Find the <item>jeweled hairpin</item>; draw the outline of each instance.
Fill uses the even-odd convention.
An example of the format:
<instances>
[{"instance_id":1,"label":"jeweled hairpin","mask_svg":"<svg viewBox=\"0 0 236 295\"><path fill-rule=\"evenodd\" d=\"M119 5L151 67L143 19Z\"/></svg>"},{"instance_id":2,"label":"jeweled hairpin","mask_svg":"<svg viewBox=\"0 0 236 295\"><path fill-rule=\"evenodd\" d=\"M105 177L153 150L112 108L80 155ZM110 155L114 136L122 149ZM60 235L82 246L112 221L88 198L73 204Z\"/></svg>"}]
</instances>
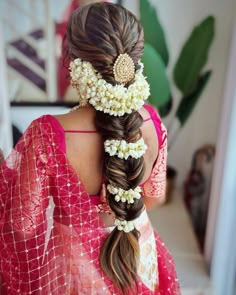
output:
<instances>
[{"instance_id":1,"label":"jeweled hairpin","mask_svg":"<svg viewBox=\"0 0 236 295\"><path fill-rule=\"evenodd\" d=\"M113 72L115 80L118 82L126 84L127 83L133 79L135 74L135 68L134 63L131 57L126 53L124 54L120 54L117 58L113 66Z\"/></svg>"}]
</instances>

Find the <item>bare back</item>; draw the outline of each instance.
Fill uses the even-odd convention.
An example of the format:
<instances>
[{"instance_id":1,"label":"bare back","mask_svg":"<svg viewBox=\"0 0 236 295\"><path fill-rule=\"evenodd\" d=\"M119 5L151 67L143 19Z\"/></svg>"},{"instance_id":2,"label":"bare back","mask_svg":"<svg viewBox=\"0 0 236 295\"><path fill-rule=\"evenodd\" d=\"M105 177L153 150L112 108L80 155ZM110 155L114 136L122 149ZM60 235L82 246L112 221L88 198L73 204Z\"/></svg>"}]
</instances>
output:
<instances>
[{"instance_id":1,"label":"bare back","mask_svg":"<svg viewBox=\"0 0 236 295\"><path fill-rule=\"evenodd\" d=\"M100 133L86 132L87 131L96 131L95 122L95 110L91 107L85 107L64 115L59 115L55 116L65 131L78 130L83 132L65 132L66 152L67 157L70 163L73 167L85 186L87 192L91 195L95 195L99 194L101 188L103 164L103 158L104 150L103 143ZM158 141L154 124L153 124L152 120L145 121L141 128L144 140L148 148L144 156L146 167L145 173L142 182L147 180L151 172L154 163L158 154ZM146 109L142 107L140 113L144 120L149 119L150 115Z\"/></svg>"}]
</instances>

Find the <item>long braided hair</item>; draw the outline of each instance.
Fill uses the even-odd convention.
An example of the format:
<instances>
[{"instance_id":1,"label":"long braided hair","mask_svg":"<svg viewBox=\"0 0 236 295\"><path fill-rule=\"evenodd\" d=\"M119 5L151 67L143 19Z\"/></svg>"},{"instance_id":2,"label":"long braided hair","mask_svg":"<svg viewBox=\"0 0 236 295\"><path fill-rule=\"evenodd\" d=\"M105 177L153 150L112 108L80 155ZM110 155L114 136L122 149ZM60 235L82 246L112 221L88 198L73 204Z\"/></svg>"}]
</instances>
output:
<instances>
[{"instance_id":1,"label":"long braided hair","mask_svg":"<svg viewBox=\"0 0 236 295\"><path fill-rule=\"evenodd\" d=\"M109 3L97 3L90 5L84 6L74 11L68 23L66 39L69 57L72 59L78 58L90 62L95 69L102 75L102 78L113 85L119 84L115 79L113 73L113 66L116 59L120 54L127 53L132 59L137 71L139 67L138 63L142 56L144 47L143 34L143 30L140 23L133 14L121 6ZM124 294L131 290L136 284L138 262L139 260L139 231L135 228L129 232L120 231L115 227L113 231L107 237L100 251L100 265L105 274L110 277L114 284L122 290ZM141 157L137 159L130 157L126 160L105 153L104 158L104 171L105 185L110 184L114 186L125 190L134 189L140 184L144 174L145 168L144 158ZM96 126L104 141L113 139L118 140L124 140L127 142L135 142L140 139L142 135L140 128L143 122L141 115L135 111L130 114L126 114L120 117L111 116L100 111L96 111ZM136 199L133 204L129 204L115 201L114 196L107 191L107 199L111 209L117 218L121 220L131 221L139 217L143 209L143 202L142 198Z\"/></svg>"}]
</instances>

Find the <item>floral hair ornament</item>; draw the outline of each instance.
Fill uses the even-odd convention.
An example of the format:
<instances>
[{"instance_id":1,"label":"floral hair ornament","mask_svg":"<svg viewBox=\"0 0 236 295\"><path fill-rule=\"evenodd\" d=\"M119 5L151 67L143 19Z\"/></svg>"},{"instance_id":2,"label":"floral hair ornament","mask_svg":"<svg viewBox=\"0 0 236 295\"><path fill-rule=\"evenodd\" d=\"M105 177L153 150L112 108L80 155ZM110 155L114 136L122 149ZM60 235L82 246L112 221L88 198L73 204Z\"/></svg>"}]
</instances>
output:
<instances>
[{"instance_id":1,"label":"floral hair ornament","mask_svg":"<svg viewBox=\"0 0 236 295\"><path fill-rule=\"evenodd\" d=\"M115 219L115 224L118 230L120 231L124 231L125 233L132 232L130 231L134 230L134 225L133 221L129 221L117 219Z\"/></svg>"},{"instance_id":2,"label":"floral hair ornament","mask_svg":"<svg viewBox=\"0 0 236 295\"><path fill-rule=\"evenodd\" d=\"M106 152L111 156L117 156L121 159L126 159L130 156L133 158L137 159L143 156L147 148L146 144L144 142L143 137L136 142L132 143L127 142L124 140L107 140L104 142L105 152Z\"/></svg>"},{"instance_id":3,"label":"floral hair ornament","mask_svg":"<svg viewBox=\"0 0 236 295\"><path fill-rule=\"evenodd\" d=\"M123 84L119 85L113 85L105 81L99 73L95 70L90 62L82 61L79 57L70 63L70 68L71 84L77 91L79 98L80 106L84 106L89 102L97 111L101 111L113 116L122 116L125 114L129 114L140 109L150 94L149 85L143 75L143 64L139 61L140 68L135 72L134 76L133 83L126 88ZM116 66L117 70L119 68L117 64Z\"/></svg>"},{"instance_id":4,"label":"floral hair ornament","mask_svg":"<svg viewBox=\"0 0 236 295\"><path fill-rule=\"evenodd\" d=\"M115 201L120 202L120 201L124 203L126 202L129 204L133 204L135 199L140 199L142 190L140 186L138 186L134 189L124 190L120 188L115 187L109 184L107 185L107 189L111 194L115 195Z\"/></svg>"}]
</instances>

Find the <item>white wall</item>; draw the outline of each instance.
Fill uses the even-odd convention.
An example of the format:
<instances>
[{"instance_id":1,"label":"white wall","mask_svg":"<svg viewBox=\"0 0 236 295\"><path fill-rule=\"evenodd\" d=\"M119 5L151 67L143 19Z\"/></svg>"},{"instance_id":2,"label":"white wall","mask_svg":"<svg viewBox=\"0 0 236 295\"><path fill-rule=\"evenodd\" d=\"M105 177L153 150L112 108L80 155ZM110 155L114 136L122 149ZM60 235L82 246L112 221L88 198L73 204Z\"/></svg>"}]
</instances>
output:
<instances>
[{"instance_id":1,"label":"white wall","mask_svg":"<svg viewBox=\"0 0 236 295\"><path fill-rule=\"evenodd\" d=\"M219 123L223 102L222 95L224 87L229 48L232 33L233 19L235 15L236 1L232 0L167 0L163 1L159 0L150 0L158 12L159 17L164 28L170 54L170 62L168 72L171 73L183 44L194 26L200 22L203 18L210 14L215 16L216 20L216 34L213 45L210 52L208 63L206 69L213 69L213 74L209 83L193 113L186 125L182 130L169 153L169 164L177 168L179 176L177 185L181 186L185 178L190 167L192 156L195 150L202 145L208 143L216 144ZM126 7L137 13L138 9L137 5L139 1L134 0L124 1ZM179 94L177 90L173 89L174 96L178 98Z\"/></svg>"},{"instance_id":2,"label":"white wall","mask_svg":"<svg viewBox=\"0 0 236 295\"><path fill-rule=\"evenodd\" d=\"M216 219L216 228L213 251L211 275L215 290L215 295L228 294L235 294L236 259L236 249L235 251L236 239L235 231L236 225L236 216L235 212L236 204L236 181L235 183L236 175L235 167L236 159L235 149L236 143L235 133L236 125L236 86L235 91L231 106L231 114L229 114L230 121L229 128L229 132L225 147L226 154L224 157L224 166L222 183L220 192L219 193L219 212Z\"/></svg>"},{"instance_id":3,"label":"white wall","mask_svg":"<svg viewBox=\"0 0 236 295\"><path fill-rule=\"evenodd\" d=\"M220 125L220 129L218 141L215 168L212 184L212 188L210 201L207 230L205 248L205 259L209 265L212 259L211 275L213 284L215 288L215 295L228 294L235 294L235 290L236 260L236 253L235 249L236 237L235 235L236 219L235 211L236 207L236 172L234 167L236 162L235 146L236 144L235 132L236 126L236 86L235 82L236 72L236 18L235 16L233 35L231 49L229 56L226 86L224 92L224 103Z\"/></svg>"},{"instance_id":4,"label":"white wall","mask_svg":"<svg viewBox=\"0 0 236 295\"><path fill-rule=\"evenodd\" d=\"M3 43L2 32L2 23L0 20L0 148L3 152L5 157L8 154L11 149L12 143L12 135L10 121L10 106L8 97L7 92L6 66Z\"/></svg>"},{"instance_id":5,"label":"white wall","mask_svg":"<svg viewBox=\"0 0 236 295\"><path fill-rule=\"evenodd\" d=\"M25 34L32 30L32 28L38 28L43 26L46 20L45 7L45 0L0 0L0 17L5 18L4 21L6 20L11 21L14 26L16 26L18 33ZM48 0L50 6L52 14L52 18L57 21L61 19L63 11L70 0ZM9 28L8 30L4 24L4 40L10 40L20 36L18 34ZM26 11L26 13L33 14L33 18L28 17L24 14L22 10ZM14 2L17 5L15 6L21 8L19 9L14 8Z\"/></svg>"},{"instance_id":6,"label":"white wall","mask_svg":"<svg viewBox=\"0 0 236 295\"><path fill-rule=\"evenodd\" d=\"M34 120L43 115L49 114L54 115L67 113L69 109L68 107L60 106L13 106L10 111L11 121L19 130L22 134L23 133L33 120Z\"/></svg>"}]
</instances>

